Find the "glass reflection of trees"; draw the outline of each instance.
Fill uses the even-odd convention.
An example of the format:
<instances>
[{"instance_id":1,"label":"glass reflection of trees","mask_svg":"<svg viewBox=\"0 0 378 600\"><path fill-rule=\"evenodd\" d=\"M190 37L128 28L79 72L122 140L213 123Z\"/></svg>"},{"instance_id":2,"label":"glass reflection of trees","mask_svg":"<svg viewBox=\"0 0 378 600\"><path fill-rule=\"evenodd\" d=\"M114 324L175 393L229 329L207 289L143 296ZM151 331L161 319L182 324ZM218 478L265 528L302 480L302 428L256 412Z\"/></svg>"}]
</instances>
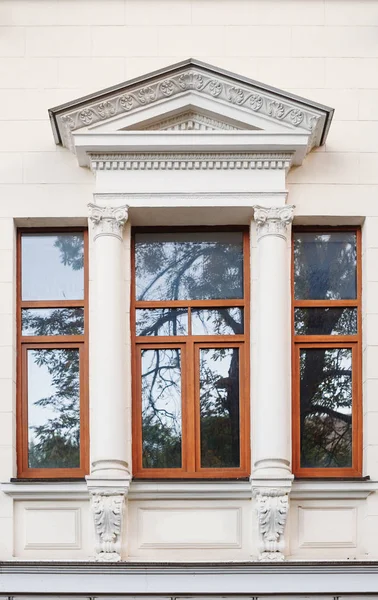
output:
<instances>
[{"instance_id":1,"label":"glass reflection of trees","mask_svg":"<svg viewBox=\"0 0 378 600\"><path fill-rule=\"evenodd\" d=\"M57 343L57 348L51 349L37 348L28 351L36 365L49 373L51 394L34 401L35 410L42 416L42 408L45 416L43 423L30 426L28 463L30 468L76 468L80 466L80 362L78 349L59 348ZM63 336L80 335L84 334L84 309L80 307L63 307L65 308L22 309L22 334L37 337L59 335ZM59 251L60 262L74 271L82 271L83 289L84 287L84 240L83 233L57 233L53 244ZM34 381L34 386L38 386L38 377ZM33 407L29 406L29 412L33 414ZM39 394L35 388L32 395ZM39 277L44 278L42 270ZM27 273L23 273L23 277L27 277Z\"/></svg>"},{"instance_id":2,"label":"glass reflection of trees","mask_svg":"<svg viewBox=\"0 0 378 600\"><path fill-rule=\"evenodd\" d=\"M34 386L39 386L39 375L33 367L34 377L30 376L31 362L37 367L46 369L49 375L49 387L52 393L35 401L29 408L29 468L78 468L80 464L80 400L79 377L79 349L44 349L28 350L29 378L29 391L34 395L39 391L33 390ZM40 421L39 425L32 425L33 420ZM42 415L42 419L38 419L38 415Z\"/></svg>"},{"instance_id":3,"label":"glass reflection of trees","mask_svg":"<svg viewBox=\"0 0 378 600\"><path fill-rule=\"evenodd\" d=\"M243 307L191 307L191 324L188 324L188 310L185 301L201 300L243 299L243 234L236 232L198 233L135 234L136 312L136 336L185 336L183 343L188 339L189 325L195 343L202 336L243 335ZM217 348L201 349L199 362L201 457L201 468L240 467L239 348ZM142 448L144 468L176 468L182 466L181 395L181 366L186 371L191 368L182 360L178 348L142 350ZM183 301L183 305L176 308L164 307L164 303L174 300ZM143 308L142 301L155 301L160 308Z\"/></svg>"},{"instance_id":4,"label":"glass reflection of trees","mask_svg":"<svg viewBox=\"0 0 378 600\"><path fill-rule=\"evenodd\" d=\"M352 350L347 348L335 348L331 347L300 349L300 422L301 468L311 468L352 467ZM357 253L356 232L336 231L319 233L309 232L295 232L294 237L294 300L357 300ZM295 308L295 335L311 335L332 336L332 342L337 342L337 335L355 335L357 331L357 308L333 307L315 307L305 307Z\"/></svg>"},{"instance_id":5,"label":"glass reflection of trees","mask_svg":"<svg viewBox=\"0 0 378 600\"><path fill-rule=\"evenodd\" d=\"M301 467L305 468L312 467L339 467L352 467L352 350L347 348L329 349L311 349L301 349L300 358L301 439Z\"/></svg>"}]
</instances>

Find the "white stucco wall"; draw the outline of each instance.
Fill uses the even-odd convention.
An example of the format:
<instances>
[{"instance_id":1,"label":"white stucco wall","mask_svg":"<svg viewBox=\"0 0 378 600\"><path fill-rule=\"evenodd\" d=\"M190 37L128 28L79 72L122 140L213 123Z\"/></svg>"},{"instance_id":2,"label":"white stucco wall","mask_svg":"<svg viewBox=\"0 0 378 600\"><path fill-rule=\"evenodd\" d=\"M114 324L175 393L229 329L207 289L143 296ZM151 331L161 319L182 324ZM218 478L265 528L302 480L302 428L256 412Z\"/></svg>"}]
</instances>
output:
<instances>
[{"instance_id":1,"label":"white stucco wall","mask_svg":"<svg viewBox=\"0 0 378 600\"><path fill-rule=\"evenodd\" d=\"M0 481L15 477L15 227L19 224L85 224L88 204L92 199L93 175L88 169L78 167L74 156L54 143L46 109L178 61L190 56L336 108L327 144L310 154L301 167L293 168L288 177L289 202L296 205L295 215L299 223L363 224L363 336L364 474L378 481L378 68L378 0L0 0ZM128 511L132 519L128 544L131 557L141 560L246 560L255 553L256 529L250 500L241 500L236 508L243 517L241 535L238 520L226 522L223 542L215 518L208 523L204 515L208 503L176 503L171 536L158 529L154 538L143 538L147 525L137 521L146 517L146 501L132 500ZM374 493L366 500L353 500L346 498L319 501L293 500L289 525L289 543L293 558L378 558L378 497ZM55 538L39 532L39 509L46 505L37 500L14 505L12 498L0 493L0 560L14 556L33 558L84 558L92 554L87 501L60 501L46 519L56 525ZM175 539L179 508L201 509L197 543L190 526L180 541ZM235 508L235 500L218 502L219 513ZM150 500L147 507L165 509Z\"/></svg>"}]
</instances>

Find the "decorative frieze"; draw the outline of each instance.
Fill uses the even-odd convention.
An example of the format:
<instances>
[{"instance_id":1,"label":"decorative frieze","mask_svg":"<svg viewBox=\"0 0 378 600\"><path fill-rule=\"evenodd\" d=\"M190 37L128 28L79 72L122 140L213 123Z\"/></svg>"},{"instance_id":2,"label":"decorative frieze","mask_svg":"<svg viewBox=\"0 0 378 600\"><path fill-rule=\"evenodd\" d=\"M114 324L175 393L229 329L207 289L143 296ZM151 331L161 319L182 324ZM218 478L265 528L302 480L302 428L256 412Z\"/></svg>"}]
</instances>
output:
<instances>
[{"instance_id":1,"label":"decorative frieze","mask_svg":"<svg viewBox=\"0 0 378 600\"><path fill-rule=\"evenodd\" d=\"M241 153L237 154L215 153L138 153L131 154L125 153L123 154L90 154L91 166L93 171L104 170L223 170L289 170L291 163L294 154L288 153Z\"/></svg>"},{"instance_id":2,"label":"decorative frieze","mask_svg":"<svg viewBox=\"0 0 378 600\"><path fill-rule=\"evenodd\" d=\"M93 225L94 233L94 240L101 236L112 236L122 240L122 234L123 228L128 218L128 206L125 205L116 207L108 206L100 206L93 203L88 203L89 213L89 218Z\"/></svg>"},{"instance_id":3,"label":"decorative frieze","mask_svg":"<svg viewBox=\"0 0 378 600\"><path fill-rule=\"evenodd\" d=\"M284 534L289 506L289 497L287 489L275 488L255 488L254 493L257 504L257 514L260 539L259 548L260 553L259 560L266 562L276 562L284 560L284 551L285 547Z\"/></svg>"},{"instance_id":4,"label":"decorative frieze","mask_svg":"<svg viewBox=\"0 0 378 600\"><path fill-rule=\"evenodd\" d=\"M313 110L308 110L305 105L295 103L277 96L271 91L267 91L260 87L243 83L236 85L234 79L228 79L224 76L214 77L213 73L192 68L183 72L174 73L170 77L162 76L147 84L136 84L132 86L128 86L100 101L88 102L85 107L77 108L57 117L57 121L63 143L67 147L72 148L72 132L81 128L101 122L111 117L124 114L158 102L165 98L170 98L191 91L206 97L217 98L227 104L239 106L249 113L259 114L271 120L285 123L292 128L300 128L310 132L314 132L322 116Z\"/></svg>"},{"instance_id":5,"label":"decorative frieze","mask_svg":"<svg viewBox=\"0 0 378 600\"><path fill-rule=\"evenodd\" d=\"M193 131L197 130L204 131L237 131L242 129L219 119L212 118L197 112L189 111L160 121L141 129L147 131L151 130L170 131Z\"/></svg>"},{"instance_id":6,"label":"decorative frieze","mask_svg":"<svg viewBox=\"0 0 378 600\"><path fill-rule=\"evenodd\" d=\"M254 206L254 219L256 223L257 233L257 239L259 240L263 237L269 235L280 237L286 240L287 230L288 225L290 225L293 219L294 205L286 205L281 207L270 207Z\"/></svg>"},{"instance_id":7,"label":"decorative frieze","mask_svg":"<svg viewBox=\"0 0 378 600\"><path fill-rule=\"evenodd\" d=\"M121 539L123 516L125 500L125 489L100 489L94 490L90 490L91 496L91 508L94 522L96 539L95 547L96 555L96 560L100 562L119 562L121 559Z\"/></svg>"}]
</instances>

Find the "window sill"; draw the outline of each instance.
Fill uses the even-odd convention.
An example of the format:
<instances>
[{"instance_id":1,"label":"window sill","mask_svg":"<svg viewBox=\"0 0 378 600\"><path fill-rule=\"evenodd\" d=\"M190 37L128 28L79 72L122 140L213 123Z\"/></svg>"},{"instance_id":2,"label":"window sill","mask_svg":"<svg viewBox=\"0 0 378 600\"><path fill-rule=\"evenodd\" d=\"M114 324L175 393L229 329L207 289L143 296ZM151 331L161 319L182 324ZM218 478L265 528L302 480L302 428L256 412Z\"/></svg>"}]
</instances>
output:
<instances>
[{"instance_id":1,"label":"window sill","mask_svg":"<svg viewBox=\"0 0 378 600\"><path fill-rule=\"evenodd\" d=\"M250 481L131 481L128 498L133 500L250 500L252 496L252 490ZM311 480L301 481L297 480L293 482L290 499L297 500L365 499L373 492L378 490L378 481L364 480L345 481L341 480ZM89 500L89 493L85 481L40 482L31 480L32 481L22 481L5 482L0 484L0 491L17 500Z\"/></svg>"}]
</instances>

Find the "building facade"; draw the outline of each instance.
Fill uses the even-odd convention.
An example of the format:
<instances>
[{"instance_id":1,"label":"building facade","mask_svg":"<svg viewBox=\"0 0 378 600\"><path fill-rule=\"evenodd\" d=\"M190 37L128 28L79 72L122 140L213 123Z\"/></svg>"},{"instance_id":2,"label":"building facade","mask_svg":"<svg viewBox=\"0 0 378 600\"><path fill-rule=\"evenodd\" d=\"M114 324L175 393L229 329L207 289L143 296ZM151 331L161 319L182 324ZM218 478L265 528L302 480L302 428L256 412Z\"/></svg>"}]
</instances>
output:
<instances>
[{"instance_id":1,"label":"building facade","mask_svg":"<svg viewBox=\"0 0 378 600\"><path fill-rule=\"evenodd\" d=\"M0 597L42 597L264 597L359 597L378 593L378 463L377 459L378 305L377 120L378 2L349 0L179 0L95 0L1 0L0 5L0 154L0 334L0 476Z\"/></svg>"}]
</instances>

